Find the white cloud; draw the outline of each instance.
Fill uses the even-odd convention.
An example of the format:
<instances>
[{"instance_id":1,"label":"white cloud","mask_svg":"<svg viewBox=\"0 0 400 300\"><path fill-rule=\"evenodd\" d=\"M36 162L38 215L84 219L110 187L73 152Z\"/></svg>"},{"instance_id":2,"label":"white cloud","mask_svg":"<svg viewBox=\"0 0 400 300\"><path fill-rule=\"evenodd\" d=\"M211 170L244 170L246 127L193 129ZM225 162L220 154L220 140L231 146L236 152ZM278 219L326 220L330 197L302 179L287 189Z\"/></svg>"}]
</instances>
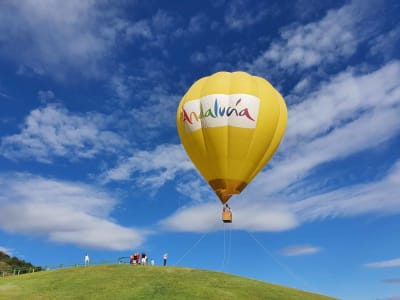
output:
<instances>
[{"instance_id":1,"label":"white cloud","mask_svg":"<svg viewBox=\"0 0 400 300\"><path fill-rule=\"evenodd\" d=\"M116 200L103 191L87 185L55 180L24 174L0 174L0 228L5 231L22 234L27 234L47 237L50 241L76 244L84 247L114 250L124 250L141 245L145 238L147 231L124 227L116 223L111 219L110 214L117 204Z\"/></svg>"},{"instance_id":2,"label":"white cloud","mask_svg":"<svg viewBox=\"0 0 400 300\"><path fill-rule=\"evenodd\" d=\"M235 203L233 214L233 223L229 226L235 230L266 231L274 232L288 230L297 227L298 223L294 214L290 213L284 206L278 205L263 204L257 203L250 203L249 201L244 203ZM187 232L203 232L223 229L221 218L221 205L215 195L214 201L180 209L172 215L160 222L163 229L168 230Z\"/></svg>"},{"instance_id":3,"label":"white cloud","mask_svg":"<svg viewBox=\"0 0 400 300\"><path fill-rule=\"evenodd\" d=\"M162 48L165 55L166 49L165 44L187 32L193 33L198 32L206 17L205 15L194 16L189 22L188 27L179 27L180 17L164 10L158 10L150 17L146 19L130 20L126 19L124 9L126 5L111 5L106 1L97 1L91 0L85 1L73 0L60 2L53 0L33 0L9 1L0 1L0 53L5 57L14 61L19 65L17 74L30 76L41 75L49 75L59 80L65 80L78 77L108 79L117 53L116 48L121 48L128 43L135 43L135 47L146 50L150 47Z\"/></svg>"},{"instance_id":4,"label":"white cloud","mask_svg":"<svg viewBox=\"0 0 400 300\"><path fill-rule=\"evenodd\" d=\"M339 59L346 59L350 57L355 53L360 42L368 38L368 35L360 34L358 24L363 17L357 3L352 3L335 10L330 10L321 20L303 25L294 24L284 29L281 33L280 40L273 42L267 50L249 65L250 69L257 73L265 74L264 70L269 70L273 66L278 66L286 71L294 69L304 70L312 67L331 64L335 62Z\"/></svg>"},{"instance_id":5,"label":"white cloud","mask_svg":"<svg viewBox=\"0 0 400 300\"><path fill-rule=\"evenodd\" d=\"M146 101L146 105L132 109L130 112L133 118L132 122L136 123L142 128L148 129L155 128L157 129L169 127L175 127L176 117L176 110L179 97L174 95L161 94L155 91L152 95L150 95L148 100Z\"/></svg>"},{"instance_id":6,"label":"white cloud","mask_svg":"<svg viewBox=\"0 0 400 300\"><path fill-rule=\"evenodd\" d=\"M44 91L40 90L38 93L38 97L40 101L42 104L46 104L50 102L56 100L54 92L50 90Z\"/></svg>"},{"instance_id":7,"label":"white cloud","mask_svg":"<svg viewBox=\"0 0 400 300\"><path fill-rule=\"evenodd\" d=\"M215 230L221 228L220 213L220 206L216 203L205 203L192 207L184 208L176 212L172 215L165 219L160 222L160 227L164 230L176 231L185 232L205 232Z\"/></svg>"},{"instance_id":8,"label":"white cloud","mask_svg":"<svg viewBox=\"0 0 400 300\"><path fill-rule=\"evenodd\" d=\"M198 33L206 31L205 30L205 29L209 22L209 19L206 14L202 13L200 13L190 18L187 30L190 34Z\"/></svg>"},{"instance_id":9,"label":"white cloud","mask_svg":"<svg viewBox=\"0 0 400 300\"><path fill-rule=\"evenodd\" d=\"M210 46L206 46L204 51L203 52L197 51L192 54L190 58L191 62L195 64L199 65L210 62L211 61L218 61L223 55L223 54L218 47Z\"/></svg>"},{"instance_id":10,"label":"white cloud","mask_svg":"<svg viewBox=\"0 0 400 300\"><path fill-rule=\"evenodd\" d=\"M12 249L11 249L4 247L0 246L0 251L7 254L7 255L12 256Z\"/></svg>"},{"instance_id":11,"label":"white cloud","mask_svg":"<svg viewBox=\"0 0 400 300\"><path fill-rule=\"evenodd\" d=\"M151 27L148 21L146 20L141 20L131 24L127 23L125 25L127 26L126 30L126 34L128 38L128 40L133 40L137 38L152 39L153 35L151 31Z\"/></svg>"},{"instance_id":12,"label":"white cloud","mask_svg":"<svg viewBox=\"0 0 400 300\"><path fill-rule=\"evenodd\" d=\"M84 1L74 0L61 2L52 0L24 0L22 1L2 1L0 5L0 50L2 54L21 64L21 70L28 68L37 74L49 74L58 79L64 79L70 71L85 77L102 77L103 60L109 55L114 44L115 32L117 30L96 1Z\"/></svg>"},{"instance_id":13,"label":"white cloud","mask_svg":"<svg viewBox=\"0 0 400 300\"><path fill-rule=\"evenodd\" d=\"M319 247L308 245L298 245L296 246L291 246L281 250L280 253L285 256L299 256L313 254L320 252L322 249Z\"/></svg>"},{"instance_id":14,"label":"white cloud","mask_svg":"<svg viewBox=\"0 0 400 300\"><path fill-rule=\"evenodd\" d=\"M76 115L72 114L63 107L56 105L49 105L47 106L33 110L26 119L23 127L21 133L3 137L1 141L0 153L4 156L10 159L25 158L32 158L42 162L51 162L54 157L65 157L72 160L80 158L92 158L100 153L112 153L126 145L126 141L124 141L120 135L106 129L110 122L107 116L97 113L88 113L84 115Z\"/></svg>"},{"instance_id":15,"label":"white cloud","mask_svg":"<svg viewBox=\"0 0 400 300\"><path fill-rule=\"evenodd\" d=\"M231 29L238 30L242 30L247 27L249 27L262 21L267 15L272 13L267 9L258 3L255 6L254 3L250 6L247 1L243 0L236 0L234 1L230 1L226 10L224 18L225 24Z\"/></svg>"},{"instance_id":16,"label":"white cloud","mask_svg":"<svg viewBox=\"0 0 400 300\"><path fill-rule=\"evenodd\" d=\"M194 170L193 164L189 160L181 145L160 145L152 151L137 151L129 158L124 158L118 166L108 171L101 175L102 182L105 182L127 180L134 180L136 184L146 189L157 190L167 182L176 178L177 174L181 172Z\"/></svg>"},{"instance_id":17,"label":"white cloud","mask_svg":"<svg viewBox=\"0 0 400 300\"><path fill-rule=\"evenodd\" d=\"M290 107L290 113L287 133L285 139L293 143L301 141L307 142L335 127L339 127L344 124L364 113L368 113L371 109L389 109L394 105L400 103L400 86L399 88L400 65L400 61L394 61L373 72L359 75L355 69L347 70L335 76L328 82L322 84L318 90L308 96L300 103Z\"/></svg>"},{"instance_id":18,"label":"white cloud","mask_svg":"<svg viewBox=\"0 0 400 300\"><path fill-rule=\"evenodd\" d=\"M164 10L160 9L149 18L139 20L135 22L124 22L123 28L122 32L125 32L127 39L132 42L138 40L145 42L140 45L144 50L150 47L163 48L166 43L171 41L175 37L181 35L185 30L178 27L179 17Z\"/></svg>"},{"instance_id":19,"label":"white cloud","mask_svg":"<svg viewBox=\"0 0 400 300\"><path fill-rule=\"evenodd\" d=\"M9 100L13 98L12 97L4 93L0 92L0 98Z\"/></svg>"},{"instance_id":20,"label":"white cloud","mask_svg":"<svg viewBox=\"0 0 400 300\"><path fill-rule=\"evenodd\" d=\"M400 213L400 204L398 200L398 196L400 192L400 161L398 161L383 179L373 182L346 187L322 194L314 196L292 204L291 211L297 215L301 221L311 221L320 218L343 216L345 217L369 213L390 214Z\"/></svg>"},{"instance_id":21,"label":"white cloud","mask_svg":"<svg viewBox=\"0 0 400 300\"><path fill-rule=\"evenodd\" d=\"M383 261L373 262L364 264L364 266L371 268L381 268L396 267L400 267L400 258L398 258L396 259L389 260Z\"/></svg>"},{"instance_id":22,"label":"white cloud","mask_svg":"<svg viewBox=\"0 0 400 300\"><path fill-rule=\"evenodd\" d=\"M129 77L120 75L121 74L114 74L111 79L109 84L112 89L119 100L123 102L127 102L129 99L131 95L131 89L129 81Z\"/></svg>"},{"instance_id":23,"label":"white cloud","mask_svg":"<svg viewBox=\"0 0 400 300\"><path fill-rule=\"evenodd\" d=\"M347 217L356 215L372 213L379 214L391 214L400 213L400 205L398 198L400 191L400 162L399 160L383 179L363 184L340 188L328 193L324 193L291 203L287 200L281 199L270 200L272 196L262 191L255 193L253 187L250 191L245 190L242 195L234 196L230 202L233 209L233 221L231 228L237 230L266 231L270 232L290 230L304 223L330 217ZM209 201L192 206L183 207L161 222L163 228L167 230L200 232L216 230L221 230L221 206L215 194L214 198ZM314 251L305 249L304 251Z\"/></svg>"},{"instance_id":24,"label":"white cloud","mask_svg":"<svg viewBox=\"0 0 400 300\"><path fill-rule=\"evenodd\" d=\"M400 62L392 62L374 72L364 75L352 75L353 73L347 71L335 77L328 83L322 85L320 89L300 103L289 108L289 115L288 128L278 154L270 164L268 171L258 175L251 187L255 194L272 194L296 182L317 166L361 151L379 146L397 136L400 131L400 87L399 83L400 73Z\"/></svg>"},{"instance_id":25,"label":"white cloud","mask_svg":"<svg viewBox=\"0 0 400 300\"><path fill-rule=\"evenodd\" d=\"M158 10L152 17L152 24L155 30L158 31L166 31L174 26L176 19L172 14L166 11L162 10Z\"/></svg>"},{"instance_id":26,"label":"white cloud","mask_svg":"<svg viewBox=\"0 0 400 300\"><path fill-rule=\"evenodd\" d=\"M390 278L383 280L383 282L393 284L400 284L400 278Z\"/></svg>"},{"instance_id":27,"label":"white cloud","mask_svg":"<svg viewBox=\"0 0 400 300\"><path fill-rule=\"evenodd\" d=\"M372 55L379 55L383 56L387 60L389 60L396 56L397 53L400 46L400 25L397 26L390 30L378 36L371 41L371 46L370 51Z\"/></svg>"},{"instance_id":28,"label":"white cloud","mask_svg":"<svg viewBox=\"0 0 400 300\"><path fill-rule=\"evenodd\" d=\"M215 199L215 194L205 181L197 176L196 177L192 176L189 176L184 178L186 179L179 178L180 181L177 184L176 189L180 194L197 202L203 202Z\"/></svg>"}]
</instances>

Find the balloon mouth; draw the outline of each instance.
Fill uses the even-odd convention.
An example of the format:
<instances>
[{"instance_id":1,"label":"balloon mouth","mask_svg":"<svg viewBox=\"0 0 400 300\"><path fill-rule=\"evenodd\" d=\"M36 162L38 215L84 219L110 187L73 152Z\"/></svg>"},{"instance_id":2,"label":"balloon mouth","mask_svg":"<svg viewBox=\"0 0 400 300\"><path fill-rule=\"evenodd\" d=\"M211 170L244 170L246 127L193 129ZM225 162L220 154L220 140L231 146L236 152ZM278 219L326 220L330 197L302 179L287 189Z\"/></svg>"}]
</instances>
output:
<instances>
[{"instance_id":1,"label":"balloon mouth","mask_svg":"<svg viewBox=\"0 0 400 300\"><path fill-rule=\"evenodd\" d=\"M247 183L239 180L229 179L214 179L209 181L210 186L211 186L216 193L220 200L222 204L224 204L235 194L240 194L243 189L247 186Z\"/></svg>"}]
</instances>

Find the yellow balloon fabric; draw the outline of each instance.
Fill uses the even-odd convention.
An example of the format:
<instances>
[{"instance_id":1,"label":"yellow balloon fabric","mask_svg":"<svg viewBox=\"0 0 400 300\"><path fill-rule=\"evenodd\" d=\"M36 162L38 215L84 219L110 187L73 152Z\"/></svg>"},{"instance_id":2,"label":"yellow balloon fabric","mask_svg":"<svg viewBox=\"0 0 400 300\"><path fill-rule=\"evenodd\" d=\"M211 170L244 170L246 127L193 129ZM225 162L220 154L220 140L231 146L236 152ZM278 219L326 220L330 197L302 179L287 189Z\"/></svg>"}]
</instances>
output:
<instances>
[{"instance_id":1,"label":"yellow balloon fabric","mask_svg":"<svg viewBox=\"0 0 400 300\"><path fill-rule=\"evenodd\" d=\"M244 72L219 72L210 76L202 78L195 82L182 98L177 110L177 128L182 143L188 155L198 170L216 193L223 204L227 202L233 194L239 194L262 169L275 153L283 137L286 127L288 116L286 105L282 97L267 80Z\"/></svg>"}]
</instances>

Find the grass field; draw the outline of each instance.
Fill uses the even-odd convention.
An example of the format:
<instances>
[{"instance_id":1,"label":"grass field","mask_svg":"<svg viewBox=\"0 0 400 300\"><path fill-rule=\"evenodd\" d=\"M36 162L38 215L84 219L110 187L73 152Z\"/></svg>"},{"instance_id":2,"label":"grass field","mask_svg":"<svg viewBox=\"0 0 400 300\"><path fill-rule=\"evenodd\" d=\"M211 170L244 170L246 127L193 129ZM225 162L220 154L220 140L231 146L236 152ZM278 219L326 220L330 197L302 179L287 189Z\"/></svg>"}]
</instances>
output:
<instances>
[{"instance_id":1,"label":"grass field","mask_svg":"<svg viewBox=\"0 0 400 300\"><path fill-rule=\"evenodd\" d=\"M237 276L216 272L195 269L176 267L117 265L102 265L97 266L70 268L32 273L23 275L0 278L0 299L132 299L171 299L175 300L202 299L207 300L212 299L225 300L241 299L252 300L261 299L266 300L283 299L292 300L312 300L335 299L332 298Z\"/></svg>"}]
</instances>

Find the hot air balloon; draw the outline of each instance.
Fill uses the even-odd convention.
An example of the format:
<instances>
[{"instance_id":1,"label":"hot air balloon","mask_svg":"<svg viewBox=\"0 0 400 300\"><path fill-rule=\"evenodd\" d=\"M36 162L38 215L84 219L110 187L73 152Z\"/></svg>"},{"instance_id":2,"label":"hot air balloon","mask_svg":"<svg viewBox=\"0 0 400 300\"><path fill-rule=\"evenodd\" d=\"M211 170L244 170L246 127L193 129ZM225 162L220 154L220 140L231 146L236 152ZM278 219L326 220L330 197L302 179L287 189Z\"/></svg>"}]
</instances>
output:
<instances>
[{"instance_id":1,"label":"hot air balloon","mask_svg":"<svg viewBox=\"0 0 400 300\"><path fill-rule=\"evenodd\" d=\"M217 195L224 207L228 207L226 202L235 194L239 194L262 169L275 153L283 137L286 127L288 116L286 105L283 98L275 88L265 79L241 71L237 72L218 72L210 76L201 78L193 84L182 98L177 110L177 127L180 139L188 155L195 166ZM224 222L231 222L232 218L226 214L222 216Z\"/></svg>"}]
</instances>

